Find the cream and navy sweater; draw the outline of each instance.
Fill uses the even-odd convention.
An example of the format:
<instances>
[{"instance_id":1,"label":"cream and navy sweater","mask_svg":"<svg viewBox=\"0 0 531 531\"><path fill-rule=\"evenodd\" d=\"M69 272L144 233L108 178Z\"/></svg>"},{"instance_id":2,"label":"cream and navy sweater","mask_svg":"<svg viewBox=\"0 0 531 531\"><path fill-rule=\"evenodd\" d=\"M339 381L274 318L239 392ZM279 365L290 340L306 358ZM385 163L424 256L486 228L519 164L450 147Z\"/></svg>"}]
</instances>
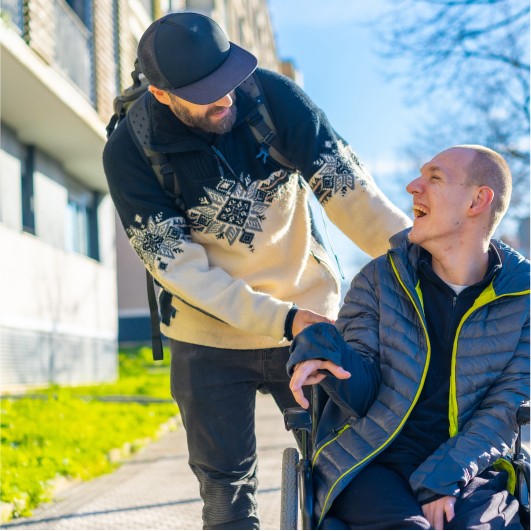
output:
<instances>
[{"instance_id":1,"label":"cream and navy sweater","mask_svg":"<svg viewBox=\"0 0 531 531\"><path fill-rule=\"evenodd\" d=\"M144 96L149 112L149 124L145 127L147 143L152 150L168 153L179 180L180 192L186 208L181 208L164 192L151 167L133 141L126 120L122 121L105 146L103 161L111 195L132 247L163 289L161 294L162 332L168 337L195 344L237 349L269 348L285 344L285 320L293 305L314 311L335 319L339 304L339 282L329 263L329 258L313 227L307 194L314 193L331 220L359 247L372 256L384 254L392 235L410 225L409 219L382 194L351 148L333 129L324 114L295 83L284 77L269 71L258 69L272 119L277 130L283 155L297 167L297 171L289 171L270 157L264 163L257 158L258 144L245 120L256 104L241 91L236 89L237 121L232 130L225 135L211 135L190 129L148 93Z\"/></svg>"}]
</instances>

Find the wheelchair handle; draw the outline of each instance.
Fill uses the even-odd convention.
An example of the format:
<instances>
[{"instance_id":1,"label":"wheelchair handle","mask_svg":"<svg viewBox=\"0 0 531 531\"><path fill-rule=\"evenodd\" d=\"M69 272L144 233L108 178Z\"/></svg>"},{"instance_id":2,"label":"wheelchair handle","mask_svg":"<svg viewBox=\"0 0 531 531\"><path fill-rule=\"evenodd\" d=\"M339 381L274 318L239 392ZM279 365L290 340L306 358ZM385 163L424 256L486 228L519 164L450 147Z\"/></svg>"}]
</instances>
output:
<instances>
[{"instance_id":1,"label":"wheelchair handle","mask_svg":"<svg viewBox=\"0 0 531 531\"><path fill-rule=\"evenodd\" d=\"M530 424L530 406L529 402L520 406L517 412L517 421L518 425Z\"/></svg>"},{"instance_id":2,"label":"wheelchair handle","mask_svg":"<svg viewBox=\"0 0 531 531\"><path fill-rule=\"evenodd\" d=\"M285 425L286 431L297 430L304 430L308 432L311 431L312 425L310 414L308 411L300 407L294 407L292 408L288 408L283 411Z\"/></svg>"}]
</instances>

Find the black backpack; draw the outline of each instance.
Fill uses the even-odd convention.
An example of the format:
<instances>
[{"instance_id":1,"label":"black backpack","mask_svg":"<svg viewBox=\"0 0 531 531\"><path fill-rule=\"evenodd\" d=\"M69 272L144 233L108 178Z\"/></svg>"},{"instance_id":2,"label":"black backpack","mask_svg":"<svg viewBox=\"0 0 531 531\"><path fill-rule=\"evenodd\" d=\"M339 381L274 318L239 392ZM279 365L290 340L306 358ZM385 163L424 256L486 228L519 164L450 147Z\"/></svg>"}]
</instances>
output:
<instances>
[{"instance_id":1,"label":"black backpack","mask_svg":"<svg viewBox=\"0 0 531 531\"><path fill-rule=\"evenodd\" d=\"M292 171L296 171L296 166L283 156L279 150L277 133L266 104L266 99L259 79L256 74L251 74L239 87L258 104L256 109L247 117L246 121L258 143L259 149L256 158L260 159L265 163L269 155L280 164ZM131 110L139 120L148 119L146 110L140 103L141 97L147 92L149 83L140 71L137 58L134 65L134 69L131 73L133 84L116 97L113 103L114 112L106 128L108 138L112 135L118 124L124 120ZM140 138L136 135L135 128L131 127L132 136L138 148L150 164L165 193L184 211L187 211L180 192L176 173L172 165L168 154L152 151L143 144ZM148 302L149 302L153 351L153 360L163 360L163 355L159 311L154 286L155 281L146 268Z\"/></svg>"}]
</instances>

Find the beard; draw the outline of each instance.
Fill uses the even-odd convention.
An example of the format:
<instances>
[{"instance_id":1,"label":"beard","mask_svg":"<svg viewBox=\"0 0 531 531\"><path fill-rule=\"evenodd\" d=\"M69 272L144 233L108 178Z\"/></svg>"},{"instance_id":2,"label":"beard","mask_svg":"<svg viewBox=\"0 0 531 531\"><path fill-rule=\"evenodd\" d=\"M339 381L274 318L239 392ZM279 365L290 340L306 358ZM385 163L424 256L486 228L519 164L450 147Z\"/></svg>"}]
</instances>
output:
<instances>
[{"instance_id":1,"label":"beard","mask_svg":"<svg viewBox=\"0 0 531 531\"><path fill-rule=\"evenodd\" d=\"M210 107L205 114L200 116L191 114L189 110L181 105L172 97L170 108L176 117L180 119L183 123L189 127L206 132L220 135L229 132L235 124L237 116L237 110L235 104L228 108L228 114L221 119L213 121L212 116L216 113L227 109L226 107L216 106ZM234 93L230 93L231 96L235 102Z\"/></svg>"}]
</instances>

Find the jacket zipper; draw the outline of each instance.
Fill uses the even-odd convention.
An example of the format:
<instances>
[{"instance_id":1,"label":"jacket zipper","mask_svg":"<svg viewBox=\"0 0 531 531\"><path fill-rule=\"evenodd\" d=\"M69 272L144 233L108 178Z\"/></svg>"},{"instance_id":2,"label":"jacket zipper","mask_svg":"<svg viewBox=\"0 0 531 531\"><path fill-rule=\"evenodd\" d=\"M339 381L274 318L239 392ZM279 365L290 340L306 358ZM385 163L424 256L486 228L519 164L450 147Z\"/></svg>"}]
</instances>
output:
<instances>
[{"instance_id":1,"label":"jacket zipper","mask_svg":"<svg viewBox=\"0 0 531 531\"><path fill-rule=\"evenodd\" d=\"M317 526L320 525L326 513L325 512L329 498L337 485L342 479L379 452L397 435L406 421L417 402L424 385L431 357L431 346L427 330L421 310L418 307L413 297L404 284L399 274L391 254L389 254L390 263L397 279L403 289L408 296L412 303L414 308L418 315L427 341L427 352L426 359L420 383L412 403L398 426L388 439L379 447L349 469L340 476L334 483L330 489L325 499L320 517ZM329 441L325 446L331 443L339 437L346 429L350 425L347 425L339 432L337 436ZM316 455L314 462L320 452L325 447L323 446Z\"/></svg>"},{"instance_id":2,"label":"jacket zipper","mask_svg":"<svg viewBox=\"0 0 531 531\"><path fill-rule=\"evenodd\" d=\"M328 441L321 446L317 451L312 461L312 469L315 464L317 458L323 449L337 439L346 429L350 428L350 424L347 423L347 424L342 427L338 429L337 428L332 431L337 434Z\"/></svg>"},{"instance_id":3,"label":"jacket zipper","mask_svg":"<svg viewBox=\"0 0 531 531\"><path fill-rule=\"evenodd\" d=\"M457 328L454 340L451 363L450 389L449 392L449 434L451 438L458 433L458 410L456 384L456 365L458 342L459 334L465 322L472 313L490 303L503 297L518 296L529 294L529 289L522 292L507 293L500 295L496 295L492 281L491 284L480 294L471 307L463 316Z\"/></svg>"}]
</instances>

